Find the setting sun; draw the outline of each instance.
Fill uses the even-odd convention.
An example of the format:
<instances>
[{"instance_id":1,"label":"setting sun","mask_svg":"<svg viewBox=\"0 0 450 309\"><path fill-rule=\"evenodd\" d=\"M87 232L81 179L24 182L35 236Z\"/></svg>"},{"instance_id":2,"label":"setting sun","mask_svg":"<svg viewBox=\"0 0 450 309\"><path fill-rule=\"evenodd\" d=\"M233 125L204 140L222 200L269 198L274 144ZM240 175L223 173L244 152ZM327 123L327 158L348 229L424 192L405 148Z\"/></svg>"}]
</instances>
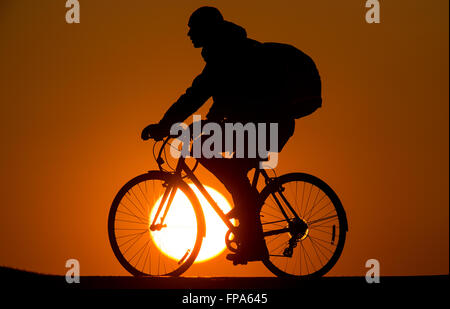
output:
<instances>
[{"instance_id":1,"label":"setting sun","mask_svg":"<svg viewBox=\"0 0 450 309\"><path fill-rule=\"evenodd\" d=\"M184 207L190 203L182 191L178 190L171 205L167 216L165 220L167 227L155 233L151 233L152 239L160 251L166 255L176 260L180 260L187 252L184 244L190 244L194 242L196 236L197 230L194 210L190 207ZM195 262L204 262L220 254L226 248L225 241L225 235L228 229L226 226L197 188L192 184L189 185L198 198L202 207L205 217L207 235L203 240L201 248ZM231 206L225 197L213 188L205 186L205 188L211 196L225 213L231 210ZM150 222L153 220L162 197L162 195L156 202L150 215Z\"/></svg>"}]
</instances>

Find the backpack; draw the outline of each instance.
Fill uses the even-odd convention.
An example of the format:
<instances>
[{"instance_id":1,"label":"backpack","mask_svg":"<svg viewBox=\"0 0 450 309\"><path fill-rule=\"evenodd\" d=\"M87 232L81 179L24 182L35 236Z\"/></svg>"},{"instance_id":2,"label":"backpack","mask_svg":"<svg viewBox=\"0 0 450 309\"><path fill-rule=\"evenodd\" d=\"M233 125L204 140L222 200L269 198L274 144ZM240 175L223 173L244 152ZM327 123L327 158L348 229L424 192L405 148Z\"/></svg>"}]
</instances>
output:
<instances>
[{"instance_id":1,"label":"backpack","mask_svg":"<svg viewBox=\"0 0 450 309\"><path fill-rule=\"evenodd\" d=\"M260 49L265 73L266 85L270 89L266 94L279 112L292 118L298 119L306 116L312 113L322 105L321 90L321 78L314 62L309 56L293 46L287 44L267 42L260 45Z\"/></svg>"}]
</instances>

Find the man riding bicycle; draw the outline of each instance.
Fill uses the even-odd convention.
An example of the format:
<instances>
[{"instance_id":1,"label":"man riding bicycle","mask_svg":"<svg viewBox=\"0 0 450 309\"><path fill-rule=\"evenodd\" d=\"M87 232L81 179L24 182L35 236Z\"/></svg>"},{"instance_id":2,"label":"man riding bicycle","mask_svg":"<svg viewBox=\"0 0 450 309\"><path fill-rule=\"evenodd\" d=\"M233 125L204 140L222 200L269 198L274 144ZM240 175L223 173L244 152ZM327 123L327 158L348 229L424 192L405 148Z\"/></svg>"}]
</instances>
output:
<instances>
[{"instance_id":1,"label":"man riding bicycle","mask_svg":"<svg viewBox=\"0 0 450 309\"><path fill-rule=\"evenodd\" d=\"M289 138L293 135L296 117L288 111L273 104L273 100L269 100L270 96L270 83L266 77L271 74L257 52L262 43L248 38L245 29L224 19L219 11L212 7L201 7L191 15L188 25L190 29L188 34L195 48L202 48L202 56L206 63L202 72L194 80L191 87L170 107L159 123L147 126L142 132L142 139L146 140L150 138L160 140L169 135L172 124L182 122L201 107L209 98L213 97L213 103L206 117L206 121L234 123L278 123L278 151L282 150ZM256 201L258 193L251 185L247 175L259 159L235 158L198 158L198 161L218 178L233 196L234 208L227 216L239 219L239 251L235 254L229 254L227 258L237 264L245 264L249 261L263 260L268 254L263 237Z\"/></svg>"}]
</instances>

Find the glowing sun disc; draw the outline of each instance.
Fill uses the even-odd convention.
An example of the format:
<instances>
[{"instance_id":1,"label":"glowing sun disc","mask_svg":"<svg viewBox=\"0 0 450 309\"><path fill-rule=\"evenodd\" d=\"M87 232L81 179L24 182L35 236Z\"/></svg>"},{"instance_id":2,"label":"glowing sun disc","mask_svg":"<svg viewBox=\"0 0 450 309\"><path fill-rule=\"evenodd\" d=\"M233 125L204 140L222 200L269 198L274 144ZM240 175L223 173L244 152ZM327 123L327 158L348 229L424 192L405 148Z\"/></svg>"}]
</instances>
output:
<instances>
[{"instance_id":1,"label":"glowing sun disc","mask_svg":"<svg viewBox=\"0 0 450 309\"><path fill-rule=\"evenodd\" d=\"M187 197L181 190L177 190L173 201L164 222L167 227L155 232L150 233L155 244L162 253L175 260L179 261L187 257L195 242L197 231L195 213ZM211 259L222 253L226 247L225 240L225 235L229 227L227 227L195 185L190 184L190 186L199 200L205 217L206 231L206 236L203 240L201 248L195 262L203 262ZM225 213L231 210L231 206L225 197L213 188L204 186L207 191L222 210ZM156 202L150 214L150 222L152 222L162 198L162 195Z\"/></svg>"}]
</instances>

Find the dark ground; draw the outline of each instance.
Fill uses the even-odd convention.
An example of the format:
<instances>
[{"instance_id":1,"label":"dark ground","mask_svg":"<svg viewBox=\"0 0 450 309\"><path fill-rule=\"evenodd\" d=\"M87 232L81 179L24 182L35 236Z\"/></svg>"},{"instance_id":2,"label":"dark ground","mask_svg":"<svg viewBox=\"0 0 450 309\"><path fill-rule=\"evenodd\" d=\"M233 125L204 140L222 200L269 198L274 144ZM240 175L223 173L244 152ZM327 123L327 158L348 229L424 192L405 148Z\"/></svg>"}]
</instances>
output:
<instances>
[{"instance_id":1,"label":"dark ground","mask_svg":"<svg viewBox=\"0 0 450 309\"><path fill-rule=\"evenodd\" d=\"M251 299L258 294L266 294L267 304L257 303L252 304L272 308L274 304L287 305L296 302L302 303L307 300L316 303L329 302L333 304L349 300L356 301L359 305L381 303L382 299L388 300L391 304L396 303L400 305L413 304L420 302L425 302L429 305L436 304L443 304L448 302L449 284L449 275L433 276L401 277L381 277L379 284L368 284L364 277L326 277L315 280L296 280L271 277L264 278L256 277L209 277L149 278L95 276L81 276L79 285L75 283L67 284L64 276L46 275L8 268L0 267L1 293L2 298L12 296L11 292L21 291L21 295L23 291L36 292L45 299L45 295L52 295L57 294L74 299L88 295L93 296L101 295L108 300L125 297L135 299L143 297L154 301L183 306L183 296L213 295L217 296L215 305L231 305L230 301L227 302L227 294L238 294ZM201 306L209 306L208 303Z\"/></svg>"}]
</instances>

